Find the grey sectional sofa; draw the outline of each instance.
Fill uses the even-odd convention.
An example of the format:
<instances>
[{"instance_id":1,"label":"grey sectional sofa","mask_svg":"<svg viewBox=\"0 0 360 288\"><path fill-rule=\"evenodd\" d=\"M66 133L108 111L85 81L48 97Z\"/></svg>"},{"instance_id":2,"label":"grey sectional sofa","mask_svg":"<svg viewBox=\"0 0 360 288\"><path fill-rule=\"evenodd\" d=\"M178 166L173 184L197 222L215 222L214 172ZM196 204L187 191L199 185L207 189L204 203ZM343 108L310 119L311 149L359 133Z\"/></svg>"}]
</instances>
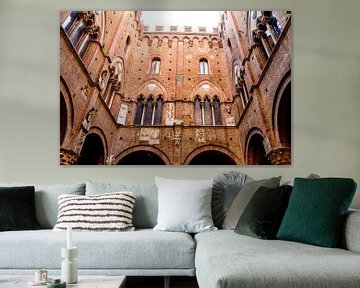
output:
<instances>
[{"instance_id":1,"label":"grey sectional sofa","mask_svg":"<svg viewBox=\"0 0 360 288\"><path fill-rule=\"evenodd\" d=\"M221 230L190 235L189 233L152 231L157 221L157 189L155 185L103 183L89 182L85 184L49 186L35 184L35 200L37 216L42 227L40 230L0 232L0 275L13 274L28 274L39 268L47 268L51 275L59 274L61 262L60 249L66 245L66 232L56 232L51 229L55 224L57 212L57 197L63 193L91 195L124 190L135 192L136 200L132 219L137 230L132 232L73 232L73 242L78 248L78 258L79 274L93 274L147 276L196 276L200 288L285 287L360 287L360 211L352 211L348 213L343 234L343 249L325 248L293 242L276 240L262 240L237 234L230 230Z\"/></svg>"}]
</instances>

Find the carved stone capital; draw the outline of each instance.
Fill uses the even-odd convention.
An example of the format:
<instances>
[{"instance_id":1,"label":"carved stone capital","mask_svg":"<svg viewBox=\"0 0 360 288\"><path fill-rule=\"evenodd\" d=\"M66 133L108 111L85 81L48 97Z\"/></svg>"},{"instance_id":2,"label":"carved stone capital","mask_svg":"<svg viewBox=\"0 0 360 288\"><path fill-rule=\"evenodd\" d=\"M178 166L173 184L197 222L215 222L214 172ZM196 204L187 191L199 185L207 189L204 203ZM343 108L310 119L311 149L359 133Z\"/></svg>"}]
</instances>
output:
<instances>
[{"instance_id":1,"label":"carved stone capital","mask_svg":"<svg viewBox=\"0 0 360 288\"><path fill-rule=\"evenodd\" d=\"M63 148L61 148L60 151L60 165L75 165L77 162L79 158L79 155L75 152L71 150Z\"/></svg>"},{"instance_id":2,"label":"carved stone capital","mask_svg":"<svg viewBox=\"0 0 360 288\"><path fill-rule=\"evenodd\" d=\"M278 148L280 149L273 150L269 152L266 156L269 161L270 161L272 165L290 165L291 163L291 148Z\"/></svg>"}]
</instances>

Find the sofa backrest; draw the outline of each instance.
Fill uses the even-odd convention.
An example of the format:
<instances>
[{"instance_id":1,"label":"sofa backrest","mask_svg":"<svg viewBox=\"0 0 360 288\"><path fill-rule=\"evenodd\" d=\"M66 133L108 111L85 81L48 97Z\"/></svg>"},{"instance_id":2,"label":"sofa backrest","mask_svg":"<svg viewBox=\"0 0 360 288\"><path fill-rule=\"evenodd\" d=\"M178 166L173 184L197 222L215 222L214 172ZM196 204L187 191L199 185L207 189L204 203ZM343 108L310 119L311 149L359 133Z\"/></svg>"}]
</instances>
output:
<instances>
[{"instance_id":1,"label":"sofa backrest","mask_svg":"<svg viewBox=\"0 0 360 288\"><path fill-rule=\"evenodd\" d=\"M0 186L7 187L32 186L34 186L35 190L35 202L36 216L41 228L46 229L52 229L55 225L57 220L58 212L58 197L62 194L81 195L85 195L85 183L75 184L61 184L57 185L35 184L11 183L0 183Z\"/></svg>"},{"instance_id":2,"label":"sofa backrest","mask_svg":"<svg viewBox=\"0 0 360 288\"><path fill-rule=\"evenodd\" d=\"M153 228L157 224L158 204L158 195L157 188L155 184L141 184L119 183L86 182L86 195L96 195L105 193L125 191L130 191L134 193L136 198L133 213L133 223L136 229L147 228Z\"/></svg>"}]
</instances>

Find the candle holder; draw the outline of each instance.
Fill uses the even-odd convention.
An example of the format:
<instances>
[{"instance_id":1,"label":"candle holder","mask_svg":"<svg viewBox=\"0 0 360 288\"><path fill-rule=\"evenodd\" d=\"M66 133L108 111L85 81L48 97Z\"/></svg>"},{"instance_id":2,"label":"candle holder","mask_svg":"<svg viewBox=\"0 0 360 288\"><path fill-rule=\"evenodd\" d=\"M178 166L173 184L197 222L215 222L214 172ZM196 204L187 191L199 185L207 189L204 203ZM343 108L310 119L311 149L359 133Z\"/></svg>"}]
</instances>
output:
<instances>
[{"instance_id":1,"label":"candle holder","mask_svg":"<svg viewBox=\"0 0 360 288\"><path fill-rule=\"evenodd\" d=\"M64 259L61 264L61 279L67 283L68 284L78 283L77 282L78 274L77 263L75 260L75 256L76 258L78 254L78 250L77 247L73 247L69 248L61 248L61 255Z\"/></svg>"}]
</instances>

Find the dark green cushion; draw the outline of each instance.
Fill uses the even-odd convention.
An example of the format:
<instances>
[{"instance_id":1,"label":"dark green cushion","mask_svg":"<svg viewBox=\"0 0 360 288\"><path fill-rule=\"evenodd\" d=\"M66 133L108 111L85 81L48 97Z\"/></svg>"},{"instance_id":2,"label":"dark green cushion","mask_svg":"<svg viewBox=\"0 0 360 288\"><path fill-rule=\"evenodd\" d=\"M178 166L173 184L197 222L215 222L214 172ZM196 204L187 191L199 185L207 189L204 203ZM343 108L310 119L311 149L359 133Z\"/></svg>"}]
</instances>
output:
<instances>
[{"instance_id":1,"label":"dark green cushion","mask_svg":"<svg viewBox=\"0 0 360 288\"><path fill-rule=\"evenodd\" d=\"M247 205L238 222L235 229L236 233L262 239L275 239L278 230L286 210L291 192L292 188L293 187L286 185L276 188L260 187L255 193Z\"/></svg>"},{"instance_id":2,"label":"dark green cushion","mask_svg":"<svg viewBox=\"0 0 360 288\"><path fill-rule=\"evenodd\" d=\"M24 187L0 187L0 231L21 230L26 230L39 229L40 227L36 217L35 210L35 190L33 186L26 186Z\"/></svg>"},{"instance_id":3,"label":"dark green cushion","mask_svg":"<svg viewBox=\"0 0 360 288\"><path fill-rule=\"evenodd\" d=\"M283 240L295 241L319 246L330 247L336 247L338 246L344 219L355 193L357 184L351 179L345 178L323 178L313 179L295 178L293 190L290 197L289 204L278 232L276 238Z\"/></svg>"}]
</instances>

